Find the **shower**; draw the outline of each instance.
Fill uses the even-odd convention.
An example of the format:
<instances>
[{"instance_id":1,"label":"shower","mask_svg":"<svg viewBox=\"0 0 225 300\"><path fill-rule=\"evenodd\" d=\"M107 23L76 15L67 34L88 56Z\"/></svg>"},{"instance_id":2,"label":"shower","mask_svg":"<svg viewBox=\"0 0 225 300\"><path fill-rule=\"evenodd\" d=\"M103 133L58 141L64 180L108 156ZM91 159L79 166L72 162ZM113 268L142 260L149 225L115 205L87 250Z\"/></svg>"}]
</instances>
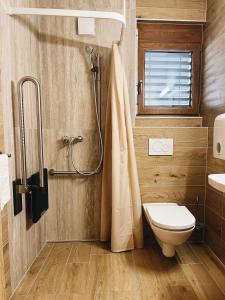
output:
<instances>
[{"instance_id":1,"label":"shower","mask_svg":"<svg viewBox=\"0 0 225 300\"><path fill-rule=\"evenodd\" d=\"M99 52L95 52L93 47L87 46L85 50L88 55L91 75L92 79L92 92L94 103L95 114L99 139L99 158L96 167L92 170L83 171L78 169L74 156L74 146L78 143L83 141L83 136L73 137L63 136L63 143L68 146L68 159L74 170L78 174L84 176L90 176L96 174L100 171L102 165L103 157L103 141L101 129L101 90L100 92L101 86L101 75L100 60L100 56Z\"/></svg>"}]
</instances>

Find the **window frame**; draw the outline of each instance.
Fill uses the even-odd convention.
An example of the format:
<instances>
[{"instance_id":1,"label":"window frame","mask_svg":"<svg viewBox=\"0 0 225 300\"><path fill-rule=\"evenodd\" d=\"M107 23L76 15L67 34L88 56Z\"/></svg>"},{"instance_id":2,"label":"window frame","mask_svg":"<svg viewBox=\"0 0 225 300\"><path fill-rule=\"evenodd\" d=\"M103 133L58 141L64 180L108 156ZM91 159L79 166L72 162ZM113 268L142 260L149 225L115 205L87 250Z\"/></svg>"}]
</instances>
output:
<instances>
[{"instance_id":1,"label":"window frame","mask_svg":"<svg viewBox=\"0 0 225 300\"><path fill-rule=\"evenodd\" d=\"M146 28L142 26L142 30L145 30L144 34L142 33L141 39L138 39L138 82L142 81L142 87L141 92L138 96L138 115L198 115L199 111L200 87L201 63L201 56L202 42L192 42L190 36L190 43L185 34L182 38L181 32L176 32L176 27L178 30L182 29L182 25L169 25L170 33L174 30L174 36L175 37L171 38L166 35L166 24L161 24L163 28L162 34L157 32L157 28L159 29L162 27L158 24L146 24ZM144 106L144 95L145 51L152 51L192 51L192 106L188 107L154 106ZM149 33L146 29L149 25L155 30L149 34ZM191 34L191 24L189 28L188 28ZM149 42L149 36L154 38L151 38L151 42ZM176 38L180 41L175 43ZM185 29L186 29L187 25L183 25ZM145 35L147 36L145 39Z\"/></svg>"}]
</instances>

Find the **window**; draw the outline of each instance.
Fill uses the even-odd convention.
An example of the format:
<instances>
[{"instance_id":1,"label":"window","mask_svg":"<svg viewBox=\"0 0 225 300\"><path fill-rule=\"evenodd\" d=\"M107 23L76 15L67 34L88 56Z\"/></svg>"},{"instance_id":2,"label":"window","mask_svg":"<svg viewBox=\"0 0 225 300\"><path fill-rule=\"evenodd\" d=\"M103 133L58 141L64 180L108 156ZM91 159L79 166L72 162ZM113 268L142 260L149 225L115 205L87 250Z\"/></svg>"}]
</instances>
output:
<instances>
[{"instance_id":1,"label":"window","mask_svg":"<svg viewBox=\"0 0 225 300\"><path fill-rule=\"evenodd\" d=\"M179 25L157 24L144 24L142 23L138 25L139 31L139 69L138 100L138 114L197 114L199 105L200 75L201 48L202 36L202 29L200 25Z\"/></svg>"}]
</instances>

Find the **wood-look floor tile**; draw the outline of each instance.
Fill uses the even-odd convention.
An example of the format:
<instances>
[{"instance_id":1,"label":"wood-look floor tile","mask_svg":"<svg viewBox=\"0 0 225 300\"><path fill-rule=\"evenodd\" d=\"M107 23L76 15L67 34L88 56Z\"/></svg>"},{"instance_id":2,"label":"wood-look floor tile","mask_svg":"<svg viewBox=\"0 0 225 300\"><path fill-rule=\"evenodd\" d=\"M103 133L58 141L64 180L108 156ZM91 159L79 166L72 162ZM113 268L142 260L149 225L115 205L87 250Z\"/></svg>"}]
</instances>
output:
<instances>
[{"instance_id":1,"label":"wood-look floor tile","mask_svg":"<svg viewBox=\"0 0 225 300\"><path fill-rule=\"evenodd\" d=\"M91 243L87 243L83 242L81 243L75 243L73 244L71 253L69 259L69 263L88 263L90 259L91 247Z\"/></svg>"},{"instance_id":2,"label":"wood-look floor tile","mask_svg":"<svg viewBox=\"0 0 225 300\"><path fill-rule=\"evenodd\" d=\"M110 291L107 291L109 292L99 294L95 294L92 299L92 295L90 299L91 300L112 300L112 295Z\"/></svg>"},{"instance_id":3,"label":"wood-look floor tile","mask_svg":"<svg viewBox=\"0 0 225 300\"><path fill-rule=\"evenodd\" d=\"M106 242L95 242L97 243L92 243L91 246L91 255L98 255L107 254L111 253L110 248L110 243Z\"/></svg>"},{"instance_id":4,"label":"wood-look floor tile","mask_svg":"<svg viewBox=\"0 0 225 300\"><path fill-rule=\"evenodd\" d=\"M143 299L153 299L157 300L164 299L169 299L169 294L167 288L166 290L166 285L162 279L162 273L160 269L160 265L155 261L155 257L154 252L149 248L145 248L147 249L135 250L133 254L137 274L139 281L141 293Z\"/></svg>"},{"instance_id":5,"label":"wood-look floor tile","mask_svg":"<svg viewBox=\"0 0 225 300\"><path fill-rule=\"evenodd\" d=\"M192 286L198 298L202 300L209 300L213 299L220 300L224 300L225 296L222 292L218 287L207 271L202 264L192 264L188 265L182 264L184 265L181 265L188 280Z\"/></svg>"},{"instance_id":6,"label":"wood-look floor tile","mask_svg":"<svg viewBox=\"0 0 225 300\"><path fill-rule=\"evenodd\" d=\"M81 294L83 294L87 293L88 278L89 272L89 264L85 263L70 263L68 264L67 264L64 271L63 276L59 282L58 280L58 286L57 293L60 294L66 295L72 294L78 292Z\"/></svg>"},{"instance_id":7,"label":"wood-look floor tile","mask_svg":"<svg viewBox=\"0 0 225 300\"><path fill-rule=\"evenodd\" d=\"M120 253L112 253L107 250L106 244L96 243L62 243L54 245L51 252L47 258L39 257L34 264L12 300L181 300L220 300L225 299L223 292L223 286L225 286L225 272L217 265L204 246L195 245L178 247L177 256L173 258L165 258L157 245L152 245L143 249ZM24 296L17 293L29 293ZM37 272L41 266L40 273Z\"/></svg>"},{"instance_id":8,"label":"wood-look floor tile","mask_svg":"<svg viewBox=\"0 0 225 300\"><path fill-rule=\"evenodd\" d=\"M112 291L135 291L139 289L139 282L137 276L136 268L134 262L132 252L126 252L122 253L114 253L110 254L112 262Z\"/></svg>"},{"instance_id":9,"label":"wood-look floor tile","mask_svg":"<svg viewBox=\"0 0 225 300\"><path fill-rule=\"evenodd\" d=\"M158 266L159 270L157 274L157 278L165 290L165 286L167 290L165 293L165 299L178 299L180 298L189 300L190 299L197 300L195 293L191 285L188 281L179 263L175 257L171 258L165 258L161 252L158 248L151 247L150 249L153 262L154 262L155 270Z\"/></svg>"},{"instance_id":10,"label":"wood-look floor tile","mask_svg":"<svg viewBox=\"0 0 225 300\"><path fill-rule=\"evenodd\" d=\"M204 265L207 270L216 283L225 295L225 271L223 267L218 263L217 263L212 255L204 245L198 244L192 244L191 246L200 260Z\"/></svg>"},{"instance_id":11,"label":"wood-look floor tile","mask_svg":"<svg viewBox=\"0 0 225 300\"><path fill-rule=\"evenodd\" d=\"M108 293L111 289L111 282L112 278L111 269L111 255L109 254L107 255L92 255L90 261L89 268L88 289L92 299L96 299L102 295L109 297Z\"/></svg>"},{"instance_id":12,"label":"wood-look floor tile","mask_svg":"<svg viewBox=\"0 0 225 300\"><path fill-rule=\"evenodd\" d=\"M19 286L16 293L18 294L16 295L26 295L29 291L34 283L35 280L39 272L45 261L45 258L39 257L41 258L37 258L31 267L24 279Z\"/></svg>"},{"instance_id":13,"label":"wood-look floor tile","mask_svg":"<svg viewBox=\"0 0 225 300\"><path fill-rule=\"evenodd\" d=\"M180 283L175 285L168 284L167 288L169 293L169 298L167 299L173 299L180 300L178 299L187 300L199 300L199 299L191 285L185 280L184 282L180 281Z\"/></svg>"},{"instance_id":14,"label":"wood-look floor tile","mask_svg":"<svg viewBox=\"0 0 225 300\"><path fill-rule=\"evenodd\" d=\"M72 247L72 243L58 243L54 244L53 248L50 253L48 258L48 262L55 263L60 264L58 263L63 263L65 264L71 252Z\"/></svg>"},{"instance_id":15,"label":"wood-look floor tile","mask_svg":"<svg viewBox=\"0 0 225 300\"><path fill-rule=\"evenodd\" d=\"M89 294L87 293L88 294L84 294L74 293L76 294L72 294L68 295L69 294L63 295L56 295L54 299L55 300L94 300L92 299L91 299Z\"/></svg>"},{"instance_id":16,"label":"wood-look floor tile","mask_svg":"<svg viewBox=\"0 0 225 300\"><path fill-rule=\"evenodd\" d=\"M49 255L54 245L53 243L47 243L41 251L38 256L38 257L47 258Z\"/></svg>"},{"instance_id":17,"label":"wood-look floor tile","mask_svg":"<svg viewBox=\"0 0 225 300\"><path fill-rule=\"evenodd\" d=\"M186 243L186 244L181 245L176 248L176 256L179 262L179 263L183 264L200 263L200 261L199 259L194 252L190 246Z\"/></svg>"},{"instance_id":18,"label":"wood-look floor tile","mask_svg":"<svg viewBox=\"0 0 225 300\"><path fill-rule=\"evenodd\" d=\"M38 276L30 292L31 295L37 295L52 294L56 293L56 291L62 278L63 272L65 268L65 263L59 263L49 262L44 265L44 266L42 270Z\"/></svg>"},{"instance_id":19,"label":"wood-look floor tile","mask_svg":"<svg viewBox=\"0 0 225 300\"><path fill-rule=\"evenodd\" d=\"M15 295L10 299L13 300L25 300L27 296L28 295Z\"/></svg>"},{"instance_id":20,"label":"wood-look floor tile","mask_svg":"<svg viewBox=\"0 0 225 300\"><path fill-rule=\"evenodd\" d=\"M146 297L146 298L141 295L141 291L139 290L135 291L134 293L134 291L130 292L112 292L110 300L149 300L151 299L154 300L158 298L154 298ZM163 299L162 297L161 299Z\"/></svg>"},{"instance_id":21,"label":"wood-look floor tile","mask_svg":"<svg viewBox=\"0 0 225 300\"><path fill-rule=\"evenodd\" d=\"M55 297L57 297L53 294L46 294L42 295L29 295L24 299L27 300L55 300ZM64 300L67 300L65 297Z\"/></svg>"}]
</instances>

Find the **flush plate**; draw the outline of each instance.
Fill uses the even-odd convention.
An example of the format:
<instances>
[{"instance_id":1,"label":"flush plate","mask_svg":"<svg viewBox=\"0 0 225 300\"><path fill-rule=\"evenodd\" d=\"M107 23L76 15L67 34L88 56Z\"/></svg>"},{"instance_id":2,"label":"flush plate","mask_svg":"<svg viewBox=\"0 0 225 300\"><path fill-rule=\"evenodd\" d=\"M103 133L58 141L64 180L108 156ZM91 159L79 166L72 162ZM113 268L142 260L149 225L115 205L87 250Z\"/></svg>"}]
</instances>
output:
<instances>
[{"instance_id":1,"label":"flush plate","mask_svg":"<svg viewBox=\"0 0 225 300\"><path fill-rule=\"evenodd\" d=\"M149 155L152 156L172 156L173 154L173 139L156 139L150 138L149 141Z\"/></svg>"}]
</instances>

